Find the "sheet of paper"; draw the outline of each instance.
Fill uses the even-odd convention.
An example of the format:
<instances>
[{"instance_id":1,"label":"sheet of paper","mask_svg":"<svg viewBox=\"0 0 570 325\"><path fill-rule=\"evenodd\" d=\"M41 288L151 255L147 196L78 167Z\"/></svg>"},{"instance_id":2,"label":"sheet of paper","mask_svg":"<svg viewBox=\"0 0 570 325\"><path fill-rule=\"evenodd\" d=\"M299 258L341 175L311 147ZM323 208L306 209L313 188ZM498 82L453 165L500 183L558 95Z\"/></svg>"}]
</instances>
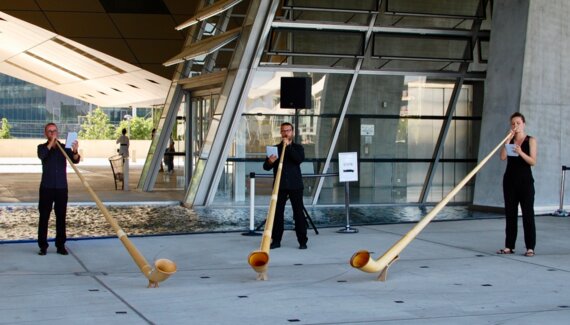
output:
<instances>
[{"instance_id":1,"label":"sheet of paper","mask_svg":"<svg viewBox=\"0 0 570 325\"><path fill-rule=\"evenodd\" d=\"M519 156L517 152L516 154L515 148L515 144L505 144L506 151L508 156Z\"/></svg>"},{"instance_id":2,"label":"sheet of paper","mask_svg":"<svg viewBox=\"0 0 570 325\"><path fill-rule=\"evenodd\" d=\"M77 132L69 132L67 136L66 143L65 147L70 149L73 143L73 142L77 140Z\"/></svg>"},{"instance_id":3,"label":"sheet of paper","mask_svg":"<svg viewBox=\"0 0 570 325\"><path fill-rule=\"evenodd\" d=\"M274 146L266 146L266 153L267 157L271 157L269 156L274 155L278 158L279 158L278 152L278 148Z\"/></svg>"}]
</instances>

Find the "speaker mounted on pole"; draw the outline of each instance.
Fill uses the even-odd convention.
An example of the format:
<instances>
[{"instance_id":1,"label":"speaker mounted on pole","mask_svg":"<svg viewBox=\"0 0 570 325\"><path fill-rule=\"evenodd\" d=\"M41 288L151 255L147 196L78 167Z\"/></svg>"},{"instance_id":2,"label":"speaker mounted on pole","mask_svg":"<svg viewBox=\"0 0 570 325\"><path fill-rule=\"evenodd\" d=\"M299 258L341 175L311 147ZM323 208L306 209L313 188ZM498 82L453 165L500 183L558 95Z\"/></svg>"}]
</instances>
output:
<instances>
[{"instance_id":1,"label":"speaker mounted on pole","mask_svg":"<svg viewBox=\"0 0 570 325\"><path fill-rule=\"evenodd\" d=\"M281 77L280 102L280 107L282 108L305 109L312 108L312 93L311 95L312 78L308 77Z\"/></svg>"}]
</instances>

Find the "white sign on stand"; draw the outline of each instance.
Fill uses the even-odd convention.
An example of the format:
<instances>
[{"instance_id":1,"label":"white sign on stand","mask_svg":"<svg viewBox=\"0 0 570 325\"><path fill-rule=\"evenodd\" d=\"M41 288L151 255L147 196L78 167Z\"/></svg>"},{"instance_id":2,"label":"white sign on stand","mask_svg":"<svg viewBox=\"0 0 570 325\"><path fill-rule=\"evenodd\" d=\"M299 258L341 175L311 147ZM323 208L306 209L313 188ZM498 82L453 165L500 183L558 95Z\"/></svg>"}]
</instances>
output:
<instances>
[{"instance_id":1,"label":"white sign on stand","mask_svg":"<svg viewBox=\"0 0 570 325\"><path fill-rule=\"evenodd\" d=\"M357 152L345 152L343 153L339 153L339 182L345 182L358 181L358 165Z\"/></svg>"},{"instance_id":2,"label":"white sign on stand","mask_svg":"<svg viewBox=\"0 0 570 325\"><path fill-rule=\"evenodd\" d=\"M350 207L349 182L354 181L358 181L358 163L357 152L346 152L344 153L339 153L338 165L339 167L339 182L344 182L345 188L345 197L346 219L346 224L345 228L339 230L336 232L343 233L357 233L358 230L350 227Z\"/></svg>"}]
</instances>

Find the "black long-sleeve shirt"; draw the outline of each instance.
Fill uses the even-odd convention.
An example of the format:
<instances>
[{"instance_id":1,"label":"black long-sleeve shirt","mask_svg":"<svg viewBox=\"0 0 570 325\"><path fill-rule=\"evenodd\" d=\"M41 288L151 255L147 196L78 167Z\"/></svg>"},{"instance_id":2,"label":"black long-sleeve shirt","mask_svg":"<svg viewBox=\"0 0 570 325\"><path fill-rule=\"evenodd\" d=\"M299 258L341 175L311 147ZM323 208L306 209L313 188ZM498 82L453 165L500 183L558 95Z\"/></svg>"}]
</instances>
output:
<instances>
[{"instance_id":1,"label":"black long-sleeve shirt","mask_svg":"<svg viewBox=\"0 0 570 325\"><path fill-rule=\"evenodd\" d=\"M38 157L42 162L42 175L40 187L54 189L64 189L68 187L66 170L67 166L66 159L60 149L55 145L50 149L48 149L48 142L38 145L37 150ZM67 154L75 164L80 162L79 154L77 159L74 159L72 149L63 147L65 146L60 143Z\"/></svg>"},{"instance_id":2,"label":"black long-sleeve shirt","mask_svg":"<svg viewBox=\"0 0 570 325\"><path fill-rule=\"evenodd\" d=\"M305 158L304 149L302 145L294 143L292 143L286 148L280 183L280 189L291 190L304 189L300 165ZM267 157L262 167L265 170L269 170L273 169L274 176L276 175L279 163L279 159L272 164L271 165ZM279 157L281 157L283 146L283 142L275 146L278 147Z\"/></svg>"}]
</instances>

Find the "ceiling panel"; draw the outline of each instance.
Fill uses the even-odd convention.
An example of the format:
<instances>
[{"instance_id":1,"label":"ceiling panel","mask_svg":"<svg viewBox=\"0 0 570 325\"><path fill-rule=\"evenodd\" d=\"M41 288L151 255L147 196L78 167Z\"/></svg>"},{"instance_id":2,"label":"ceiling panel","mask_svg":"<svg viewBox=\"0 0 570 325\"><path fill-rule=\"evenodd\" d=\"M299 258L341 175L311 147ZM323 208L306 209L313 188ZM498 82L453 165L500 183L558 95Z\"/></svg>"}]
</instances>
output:
<instances>
[{"instance_id":1,"label":"ceiling panel","mask_svg":"<svg viewBox=\"0 0 570 325\"><path fill-rule=\"evenodd\" d=\"M151 105L164 103L165 98L171 81L141 68L81 44L0 12L0 35L0 72L44 87L57 92L101 106L117 106L134 105L135 103Z\"/></svg>"},{"instance_id":2,"label":"ceiling panel","mask_svg":"<svg viewBox=\"0 0 570 325\"><path fill-rule=\"evenodd\" d=\"M160 0L162 9L153 11L149 1L126 0L0 0L0 9L12 16L23 20L104 53L162 76L168 79L172 77L173 69L162 65L165 60L180 52L183 47L186 36L186 31L176 31L174 27L192 17L203 0ZM105 5L111 10L106 12Z\"/></svg>"},{"instance_id":3,"label":"ceiling panel","mask_svg":"<svg viewBox=\"0 0 570 325\"><path fill-rule=\"evenodd\" d=\"M153 39L174 39L181 40L185 39L184 34L175 30L176 23L170 15L129 14L110 14L110 16L124 38Z\"/></svg>"},{"instance_id":4,"label":"ceiling panel","mask_svg":"<svg viewBox=\"0 0 570 325\"><path fill-rule=\"evenodd\" d=\"M135 40L131 39L126 41L135 54L136 54L137 58L140 63L164 62L171 57L173 53L178 53L181 49L181 43L177 41L163 40Z\"/></svg>"},{"instance_id":5,"label":"ceiling panel","mask_svg":"<svg viewBox=\"0 0 570 325\"><path fill-rule=\"evenodd\" d=\"M45 12L46 15L51 23L55 27L55 32L68 38L87 37L96 37L119 38L122 37L107 14L103 13L78 13L78 12L71 14L64 12Z\"/></svg>"},{"instance_id":6,"label":"ceiling panel","mask_svg":"<svg viewBox=\"0 0 570 325\"><path fill-rule=\"evenodd\" d=\"M71 71L88 79L99 78L117 73L113 70L103 65L80 54L53 41L47 41L28 51L45 59L46 60Z\"/></svg>"},{"instance_id":7,"label":"ceiling panel","mask_svg":"<svg viewBox=\"0 0 570 325\"><path fill-rule=\"evenodd\" d=\"M139 66L143 69L150 72L161 76L170 80L174 76L175 66L167 67L166 67L161 63L141 63L137 65Z\"/></svg>"},{"instance_id":8,"label":"ceiling panel","mask_svg":"<svg viewBox=\"0 0 570 325\"><path fill-rule=\"evenodd\" d=\"M69 44L69 46L75 47L77 51L81 51L85 52L85 56L94 56L97 58L96 60L104 62L104 64L112 66L124 71L128 72L140 69L135 66L127 62L125 62L119 59L101 52L92 48L86 46L80 43L67 39L60 37L57 38L63 39L65 43Z\"/></svg>"},{"instance_id":9,"label":"ceiling panel","mask_svg":"<svg viewBox=\"0 0 570 325\"><path fill-rule=\"evenodd\" d=\"M29 23L42 28L53 32L53 28L50 23L45 16L41 11L19 11L5 10L1 11L11 16L16 17Z\"/></svg>"},{"instance_id":10,"label":"ceiling panel","mask_svg":"<svg viewBox=\"0 0 570 325\"><path fill-rule=\"evenodd\" d=\"M4 74L9 75L14 77L34 84L48 89L57 85L58 84L54 81L33 71L27 69L7 62L3 60L0 64L0 72Z\"/></svg>"},{"instance_id":11,"label":"ceiling panel","mask_svg":"<svg viewBox=\"0 0 570 325\"><path fill-rule=\"evenodd\" d=\"M104 8L100 4L99 0L75 0L71 1L53 0L36 0L37 4L39 5L42 10L51 11L63 11L94 12L104 12Z\"/></svg>"},{"instance_id":12,"label":"ceiling panel","mask_svg":"<svg viewBox=\"0 0 570 325\"><path fill-rule=\"evenodd\" d=\"M0 10L38 10L40 9L37 5L35 0L3 0L1 1L0 2Z\"/></svg>"},{"instance_id":13,"label":"ceiling panel","mask_svg":"<svg viewBox=\"0 0 570 325\"><path fill-rule=\"evenodd\" d=\"M28 55L24 53L22 53L7 60L8 63L12 63L29 71L32 71L41 76L45 76L59 84L62 84L81 81L81 79L51 65L34 57Z\"/></svg>"},{"instance_id":14,"label":"ceiling panel","mask_svg":"<svg viewBox=\"0 0 570 325\"><path fill-rule=\"evenodd\" d=\"M0 59L6 59L21 52L25 51L35 46L36 44L41 43L52 38L55 34L48 31L34 28L30 25L21 27L8 21L0 20L0 51L2 55ZM0 18L9 19L7 15L2 15L0 12Z\"/></svg>"},{"instance_id":15,"label":"ceiling panel","mask_svg":"<svg viewBox=\"0 0 570 325\"><path fill-rule=\"evenodd\" d=\"M147 100L159 94L164 100L175 68L163 66L163 62L182 50L186 36L186 31L176 31L174 27L192 17L203 0L160 0L160 5L147 1L125 0L0 0L0 17L7 17L19 26L16 30L7 30L0 21L0 73L4 73L98 105L132 101ZM63 84L54 88L54 83L41 74L54 69L54 79ZM129 87L119 92L112 90L109 83L119 87ZM130 87L127 83L141 85L139 89ZM75 81L77 75L88 80ZM13 57L13 62L1 62ZM148 82L146 77L159 83ZM143 77L142 70L150 75ZM26 31L28 24L34 27ZM85 98L87 92L93 97Z\"/></svg>"},{"instance_id":16,"label":"ceiling panel","mask_svg":"<svg viewBox=\"0 0 570 325\"><path fill-rule=\"evenodd\" d=\"M186 19L192 16L196 12L198 7L200 4L201 0L188 1L180 0L162 0L170 12L171 14L178 15L184 15Z\"/></svg>"},{"instance_id":17,"label":"ceiling panel","mask_svg":"<svg viewBox=\"0 0 570 325\"><path fill-rule=\"evenodd\" d=\"M127 62L131 64L138 64L137 59L132 51L129 47L127 43L122 39L94 38L76 38L72 40L92 49L103 52L108 55L122 61Z\"/></svg>"}]
</instances>

